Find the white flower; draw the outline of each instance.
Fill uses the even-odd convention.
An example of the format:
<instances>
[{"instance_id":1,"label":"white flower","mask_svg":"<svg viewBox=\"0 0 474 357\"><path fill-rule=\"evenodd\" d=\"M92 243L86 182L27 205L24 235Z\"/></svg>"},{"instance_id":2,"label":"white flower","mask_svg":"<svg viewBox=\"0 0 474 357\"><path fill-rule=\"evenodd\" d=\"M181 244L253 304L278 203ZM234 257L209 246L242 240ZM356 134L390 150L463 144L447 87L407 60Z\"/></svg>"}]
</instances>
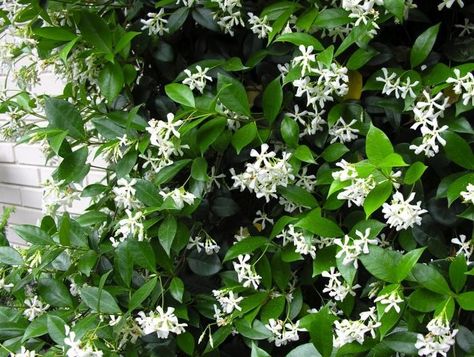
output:
<instances>
[{"instance_id":1,"label":"white flower","mask_svg":"<svg viewBox=\"0 0 474 357\"><path fill-rule=\"evenodd\" d=\"M316 61L316 56L313 52L314 48L313 46L309 46L307 47L301 44L298 48L301 53L301 55L293 58L292 63L293 66L301 66L301 75L305 76L304 75L312 72L312 63Z\"/></svg>"},{"instance_id":2,"label":"white flower","mask_svg":"<svg viewBox=\"0 0 474 357\"><path fill-rule=\"evenodd\" d=\"M459 33L459 37L463 37L465 35L469 36L473 31L474 33L474 24L470 22L468 18L465 18L464 20L464 24L457 24L453 26L461 29L461 32Z\"/></svg>"},{"instance_id":3,"label":"white flower","mask_svg":"<svg viewBox=\"0 0 474 357\"><path fill-rule=\"evenodd\" d=\"M340 159L342 160L335 164L343 170L333 172L332 175L333 178L342 182L345 181L357 178L358 175L354 164L350 163L349 163L343 159Z\"/></svg>"},{"instance_id":4,"label":"white flower","mask_svg":"<svg viewBox=\"0 0 474 357\"><path fill-rule=\"evenodd\" d=\"M379 302L383 305L387 305L384 310L385 313L389 312L392 308L399 314L401 310L399 304L403 303L404 299L400 296L398 290L395 290L388 294L384 294L380 296L379 296L373 301L375 302Z\"/></svg>"},{"instance_id":5,"label":"white flower","mask_svg":"<svg viewBox=\"0 0 474 357\"><path fill-rule=\"evenodd\" d=\"M217 24L223 29L224 33L226 33L233 37L234 33L234 27L237 26L244 26L245 24L240 11L235 11L233 10L227 14L223 16L222 15L218 15L215 13L213 17L218 19Z\"/></svg>"},{"instance_id":6,"label":"white flower","mask_svg":"<svg viewBox=\"0 0 474 357\"><path fill-rule=\"evenodd\" d=\"M398 231L412 227L415 225L421 225L421 215L427 212L426 210L421 208L421 201L419 201L414 205L409 203L415 198L415 193L411 193L405 201L401 192L397 191L392 197L390 204L386 203L383 204L382 212L384 213L384 217L390 226Z\"/></svg>"},{"instance_id":7,"label":"white flower","mask_svg":"<svg viewBox=\"0 0 474 357\"><path fill-rule=\"evenodd\" d=\"M252 223L255 225L258 224L260 224L261 228L261 230L264 230L266 227L266 222L270 223L272 225L274 224L274 220L268 217L268 215L264 212L260 210L259 209L256 213L256 217L254 219Z\"/></svg>"},{"instance_id":8,"label":"white flower","mask_svg":"<svg viewBox=\"0 0 474 357\"><path fill-rule=\"evenodd\" d=\"M248 22L251 26L251 28L250 28L253 33L258 35L258 38L264 38L272 31L272 27L268 25L268 19L266 15L262 18L259 17L250 12L248 14L249 17Z\"/></svg>"},{"instance_id":9,"label":"white flower","mask_svg":"<svg viewBox=\"0 0 474 357\"><path fill-rule=\"evenodd\" d=\"M45 304L39 300L38 296L36 296L36 295L31 298L27 298L24 302L24 303L28 308L25 309L23 313L28 319L30 321L34 320L36 317L41 315L45 313L50 306L51 305Z\"/></svg>"},{"instance_id":10,"label":"white flower","mask_svg":"<svg viewBox=\"0 0 474 357\"><path fill-rule=\"evenodd\" d=\"M366 254L370 253L369 252L368 244L377 245L378 243L378 239L376 238L369 239L371 238L369 238L371 231L370 227L366 229L364 233L363 233L358 230L356 230L355 234L360 238L354 240L354 244L359 246L362 250L362 253Z\"/></svg>"},{"instance_id":11,"label":"white flower","mask_svg":"<svg viewBox=\"0 0 474 357\"><path fill-rule=\"evenodd\" d=\"M185 69L184 72L187 76L182 82L184 84L188 86L192 90L197 89L202 94L207 82L208 81L212 82L212 77L206 75L209 70L209 68L202 69L198 64L195 68L197 72L193 74L189 69Z\"/></svg>"},{"instance_id":12,"label":"white flower","mask_svg":"<svg viewBox=\"0 0 474 357\"><path fill-rule=\"evenodd\" d=\"M189 241L186 248L189 250L193 249L195 247L199 254L204 247L204 243L202 241L202 237L199 235L195 236L197 237L190 237Z\"/></svg>"},{"instance_id":13,"label":"white flower","mask_svg":"<svg viewBox=\"0 0 474 357\"><path fill-rule=\"evenodd\" d=\"M442 0L442 1L438 6L438 10L441 11L444 7L449 8L451 8L454 3L457 2L457 3L461 8L464 7L464 2L461 0Z\"/></svg>"},{"instance_id":14,"label":"white flower","mask_svg":"<svg viewBox=\"0 0 474 357\"><path fill-rule=\"evenodd\" d=\"M295 323L289 322L285 323L284 321L280 320L276 320L272 318L268 322L265 326L268 330L272 332L272 337L268 338L269 342L274 342L275 346L279 347L285 345L289 342L294 341L298 341L299 337L298 332L307 330L299 327L299 320Z\"/></svg>"},{"instance_id":15,"label":"white flower","mask_svg":"<svg viewBox=\"0 0 474 357\"><path fill-rule=\"evenodd\" d=\"M330 297L331 297L336 301L343 301L348 294L355 296L355 289L360 288L359 284L352 286L348 285L346 282L342 283L338 278L342 275L336 271L334 267L331 267L329 271L322 272L321 276L328 278L329 280L322 292L328 293Z\"/></svg>"},{"instance_id":16,"label":"white flower","mask_svg":"<svg viewBox=\"0 0 474 357\"><path fill-rule=\"evenodd\" d=\"M250 234L247 228L245 227L240 227L238 233L235 234L234 237L236 241L234 244L244 239L245 238L250 236Z\"/></svg>"},{"instance_id":17,"label":"white flower","mask_svg":"<svg viewBox=\"0 0 474 357\"><path fill-rule=\"evenodd\" d=\"M22 346L19 352L15 353L11 353L10 356L13 357L34 357L36 356L36 352L34 350L32 351L27 350L24 346Z\"/></svg>"},{"instance_id":18,"label":"white flower","mask_svg":"<svg viewBox=\"0 0 474 357\"><path fill-rule=\"evenodd\" d=\"M72 331L68 325L64 325L65 331L64 345L69 346L66 352L67 357L103 357L103 352L95 349L91 346L87 344L81 348L81 341L76 339L76 335L74 331Z\"/></svg>"},{"instance_id":19,"label":"white flower","mask_svg":"<svg viewBox=\"0 0 474 357\"><path fill-rule=\"evenodd\" d=\"M112 191L115 195L114 200L116 204L119 208L130 209L135 208L139 206L139 201L135 197L136 190L134 186L137 182L136 178L129 181L123 178L122 178L117 181L117 186L114 187Z\"/></svg>"},{"instance_id":20,"label":"white flower","mask_svg":"<svg viewBox=\"0 0 474 357\"><path fill-rule=\"evenodd\" d=\"M127 217L122 219L118 222L118 228L114 236L116 237L119 236L119 241L117 241L113 238L111 238L112 244L115 247L117 247L119 243L125 240L130 237L137 237L138 241L143 241L145 233L143 221L144 217L143 212L139 211L133 214L130 210L126 209L126 213Z\"/></svg>"},{"instance_id":21,"label":"white flower","mask_svg":"<svg viewBox=\"0 0 474 357\"><path fill-rule=\"evenodd\" d=\"M417 336L417 342L414 344L418 351L418 355L421 356L437 357L439 355L445 357L451 348L455 343L455 338L454 338L458 331L457 328L451 331L449 325L448 321L440 316L438 316L431 320L427 325L429 333L425 335L419 334Z\"/></svg>"},{"instance_id":22,"label":"white flower","mask_svg":"<svg viewBox=\"0 0 474 357\"><path fill-rule=\"evenodd\" d=\"M457 250L456 255L464 254L464 255L468 261L474 252L474 245L472 241L473 240L465 240L467 239L466 235L462 234L457 237L450 240L454 244L459 245L459 249Z\"/></svg>"},{"instance_id":23,"label":"white flower","mask_svg":"<svg viewBox=\"0 0 474 357\"><path fill-rule=\"evenodd\" d=\"M369 177L363 178L356 178L351 181L350 185L344 187L342 191L337 195L337 199L344 200L348 200L348 205L350 208L352 203L358 206L362 206L367 196L375 187L376 183L372 175L367 176Z\"/></svg>"},{"instance_id":24,"label":"white flower","mask_svg":"<svg viewBox=\"0 0 474 357\"><path fill-rule=\"evenodd\" d=\"M234 269L237 273L238 277L238 281L242 283L244 287L248 287L253 286L254 289L258 289L261 280L261 276L256 273L252 265L247 263L250 259L249 253L244 255L237 256L238 262L233 262Z\"/></svg>"},{"instance_id":25,"label":"white flower","mask_svg":"<svg viewBox=\"0 0 474 357\"><path fill-rule=\"evenodd\" d=\"M147 15L149 19L146 20L142 19L141 22L144 26L140 30L148 30L149 35L154 35L158 34L162 36L166 32L170 32L166 25L169 21L164 18L164 8L161 8L158 13L148 13Z\"/></svg>"},{"instance_id":26,"label":"white flower","mask_svg":"<svg viewBox=\"0 0 474 357\"><path fill-rule=\"evenodd\" d=\"M239 305L239 304L243 299L243 297L239 297L236 293L235 296L233 291L228 291L226 294L226 290L213 290L213 295L214 295L221 306L223 311L227 314L230 314L235 310L241 311L242 309Z\"/></svg>"},{"instance_id":27,"label":"white flower","mask_svg":"<svg viewBox=\"0 0 474 357\"><path fill-rule=\"evenodd\" d=\"M339 252L336 254L336 258L344 257L342 263L347 266L349 263L353 263L353 265L357 270L358 266L358 262L357 257L363 252L359 244L355 244L349 236L345 234L344 241L337 239L334 240L334 244L338 245L340 248Z\"/></svg>"},{"instance_id":28,"label":"white flower","mask_svg":"<svg viewBox=\"0 0 474 357\"><path fill-rule=\"evenodd\" d=\"M416 98L416 94L413 90L419 83L419 81L411 82L411 78L408 76L404 82L402 82L400 77L398 77L393 71L389 76L387 68L382 68L383 77L376 77L376 81L383 82L385 86L381 89L383 94L389 95L393 92L396 98L400 98L404 99L408 96L412 98Z\"/></svg>"},{"instance_id":29,"label":"white flower","mask_svg":"<svg viewBox=\"0 0 474 357\"><path fill-rule=\"evenodd\" d=\"M178 319L174 313L175 309L172 307L167 307L166 313L160 305L156 309L156 313L153 311L149 312L148 315L141 311L138 314L139 317L135 319L142 330L142 334L145 335L156 332L158 338L163 339L167 339L170 333L180 334L185 332L186 323L179 323Z\"/></svg>"},{"instance_id":30,"label":"white flower","mask_svg":"<svg viewBox=\"0 0 474 357\"><path fill-rule=\"evenodd\" d=\"M191 205L193 204L196 197L192 193L188 192L187 192L181 187L168 192L162 191L160 191L160 194L163 198L165 200L169 197L172 199L176 207L176 209L181 209L184 207L184 203Z\"/></svg>"},{"instance_id":31,"label":"white flower","mask_svg":"<svg viewBox=\"0 0 474 357\"><path fill-rule=\"evenodd\" d=\"M5 281L5 278L1 278L0 281L0 290L4 289L5 291L9 292L12 287L14 287L14 284L12 283L7 283L6 285Z\"/></svg>"},{"instance_id":32,"label":"white flower","mask_svg":"<svg viewBox=\"0 0 474 357\"><path fill-rule=\"evenodd\" d=\"M257 198L264 197L268 203L271 197L277 198L277 187L281 186L285 187L295 178L292 172L292 167L289 162L290 154L283 151L282 158L277 158L275 151L269 151L269 144L262 144L260 152L252 148L250 155L255 158L255 163L246 163L246 171L240 174L236 174L233 168L230 169L231 174L234 181L233 188L238 188L242 191L247 188L250 192L255 192Z\"/></svg>"},{"instance_id":33,"label":"white flower","mask_svg":"<svg viewBox=\"0 0 474 357\"><path fill-rule=\"evenodd\" d=\"M470 183L466 186L466 190L461 192L460 195L463 199L465 203L474 204L474 184Z\"/></svg>"},{"instance_id":34,"label":"white flower","mask_svg":"<svg viewBox=\"0 0 474 357\"><path fill-rule=\"evenodd\" d=\"M350 123L346 123L342 117L337 120L337 121L329 130L329 135L333 137L330 142L331 144L337 141L342 142L340 143L350 142L357 139L359 130L351 126L358 122L354 118Z\"/></svg>"},{"instance_id":35,"label":"white flower","mask_svg":"<svg viewBox=\"0 0 474 357\"><path fill-rule=\"evenodd\" d=\"M216 242L215 240L210 237L206 237L204 244L204 250L207 255L217 254L219 252L220 248L220 247Z\"/></svg>"},{"instance_id":36,"label":"white flower","mask_svg":"<svg viewBox=\"0 0 474 357\"><path fill-rule=\"evenodd\" d=\"M364 344L365 336L368 332L374 339L376 335L374 330L382 324L377 319L375 308L373 306L367 311L359 313L360 319L352 321L353 320L344 319L340 321L336 320L334 323L334 332L333 343L334 347L339 348L355 341L360 344Z\"/></svg>"}]
</instances>

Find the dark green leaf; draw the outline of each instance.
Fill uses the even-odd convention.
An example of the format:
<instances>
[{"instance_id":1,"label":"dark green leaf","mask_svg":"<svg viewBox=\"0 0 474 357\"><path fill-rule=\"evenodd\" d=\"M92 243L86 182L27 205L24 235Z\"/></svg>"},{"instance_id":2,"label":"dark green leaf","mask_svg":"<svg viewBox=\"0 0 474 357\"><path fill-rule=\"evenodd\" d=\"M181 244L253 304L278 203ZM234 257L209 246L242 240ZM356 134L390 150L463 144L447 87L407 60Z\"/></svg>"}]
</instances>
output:
<instances>
[{"instance_id":1,"label":"dark green leaf","mask_svg":"<svg viewBox=\"0 0 474 357\"><path fill-rule=\"evenodd\" d=\"M57 280L49 278L43 278L39 280L38 286L38 290L40 295L45 302L53 306L62 307L73 307L73 302L69 291L63 283Z\"/></svg>"},{"instance_id":2,"label":"dark green leaf","mask_svg":"<svg viewBox=\"0 0 474 357\"><path fill-rule=\"evenodd\" d=\"M55 244L48 234L39 228L35 226L31 225L19 225L14 228L16 233L25 241L33 244L42 245L53 245Z\"/></svg>"},{"instance_id":3,"label":"dark green leaf","mask_svg":"<svg viewBox=\"0 0 474 357\"><path fill-rule=\"evenodd\" d=\"M84 303L94 312L100 312L106 314L121 314L121 310L117 304L113 296L106 290L91 286L85 286L79 289L80 295Z\"/></svg>"},{"instance_id":4,"label":"dark green leaf","mask_svg":"<svg viewBox=\"0 0 474 357\"><path fill-rule=\"evenodd\" d=\"M223 105L232 111L242 114L249 117L251 116L250 110L249 103L246 91L244 87L240 82L235 79L228 76L223 75L219 72L217 85L218 91L218 96Z\"/></svg>"},{"instance_id":5,"label":"dark green leaf","mask_svg":"<svg viewBox=\"0 0 474 357\"><path fill-rule=\"evenodd\" d=\"M238 255L250 253L261 247L267 243L267 239L263 237L257 236L252 237L247 237L231 246L224 257L223 262L225 262L236 258Z\"/></svg>"},{"instance_id":6,"label":"dark green leaf","mask_svg":"<svg viewBox=\"0 0 474 357\"><path fill-rule=\"evenodd\" d=\"M271 123L276 119L280 111L281 106L283 101L283 94L282 87L280 81L280 76L271 81L265 89L263 95L263 102L262 100L264 116L267 121Z\"/></svg>"},{"instance_id":7,"label":"dark green leaf","mask_svg":"<svg viewBox=\"0 0 474 357\"><path fill-rule=\"evenodd\" d=\"M22 256L14 249L8 246L3 246L1 247L0 248L0 263L4 263L3 264L15 266L15 265L19 266L23 265L24 262Z\"/></svg>"},{"instance_id":8,"label":"dark green leaf","mask_svg":"<svg viewBox=\"0 0 474 357\"><path fill-rule=\"evenodd\" d=\"M233 146L236 150L237 154L239 154L243 148L250 144L254 140L257 135L257 127L255 122L250 122L237 130L232 137L231 142Z\"/></svg>"},{"instance_id":9,"label":"dark green leaf","mask_svg":"<svg viewBox=\"0 0 474 357\"><path fill-rule=\"evenodd\" d=\"M53 98L45 98L45 112L50 128L65 130L72 137L79 140L84 139L85 135L83 122L79 111L70 103L64 100Z\"/></svg>"},{"instance_id":10,"label":"dark green leaf","mask_svg":"<svg viewBox=\"0 0 474 357\"><path fill-rule=\"evenodd\" d=\"M417 66L423 62L427 58L433 47L436 40L439 29L440 23L429 28L422 33L415 41L410 53L410 61L412 68Z\"/></svg>"},{"instance_id":11,"label":"dark green leaf","mask_svg":"<svg viewBox=\"0 0 474 357\"><path fill-rule=\"evenodd\" d=\"M107 63L102 69L99 74L98 80L98 84L101 92L108 101L111 102L119 95L124 85L124 76L123 71L121 67L118 63Z\"/></svg>"},{"instance_id":12,"label":"dark green leaf","mask_svg":"<svg viewBox=\"0 0 474 357\"><path fill-rule=\"evenodd\" d=\"M189 87L183 84L179 83L172 83L165 86L165 91L168 97L177 103L190 107L195 107L195 102L193 93Z\"/></svg>"}]
</instances>

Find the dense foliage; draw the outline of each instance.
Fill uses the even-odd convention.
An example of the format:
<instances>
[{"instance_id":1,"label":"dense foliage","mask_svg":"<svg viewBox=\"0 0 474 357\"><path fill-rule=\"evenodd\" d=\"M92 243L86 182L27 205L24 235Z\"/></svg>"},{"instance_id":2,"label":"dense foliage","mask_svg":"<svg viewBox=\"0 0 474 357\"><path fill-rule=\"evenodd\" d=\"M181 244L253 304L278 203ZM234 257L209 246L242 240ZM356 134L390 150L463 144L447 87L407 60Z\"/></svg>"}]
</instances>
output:
<instances>
[{"instance_id":1,"label":"dense foliage","mask_svg":"<svg viewBox=\"0 0 474 357\"><path fill-rule=\"evenodd\" d=\"M460 0L313 0L305 1L177 0L33 0L1 1L2 65L19 84L21 91L2 93L0 111L11 118L1 129L2 136L20 142L42 142L50 159L60 163L45 187L45 215L38 226L18 225L14 229L30 246L11 247L2 233L1 262L0 356L239 356L470 356L474 354L473 314L474 131L471 125L474 102L474 24L474 6ZM66 82L62 95L55 97L32 93L39 73L51 69ZM85 185L84 180L98 156L107 162L105 180ZM79 216L67 213L70 203L81 197L91 199L91 206Z\"/></svg>"}]
</instances>

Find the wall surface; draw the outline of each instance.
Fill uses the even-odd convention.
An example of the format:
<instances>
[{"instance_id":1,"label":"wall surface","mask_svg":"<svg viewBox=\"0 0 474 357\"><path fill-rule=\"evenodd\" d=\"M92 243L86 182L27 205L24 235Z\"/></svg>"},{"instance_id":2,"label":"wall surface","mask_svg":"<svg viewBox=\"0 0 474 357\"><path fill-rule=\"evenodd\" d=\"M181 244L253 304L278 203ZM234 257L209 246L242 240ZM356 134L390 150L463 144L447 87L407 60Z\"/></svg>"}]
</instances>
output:
<instances>
[{"instance_id":1,"label":"wall surface","mask_svg":"<svg viewBox=\"0 0 474 357\"><path fill-rule=\"evenodd\" d=\"M7 230L7 236L10 241L21 244L21 240L14 232L11 226L15 224L36 224L43 215L42 208L42 198L43 192L42 185L51 175L55 168L54 164L46 165L46 158L41 149L41 145L33 144L18 144L3 141L0 136L0 212L7 206L14 207L15 211L10 218ZM45 72L40 75L40 84L34 88L34 93L44 93L55 95L62 93L63 83L52 73ZM0 73L0 90L6 86L10 96L17 90L14 79L4 71ZM84 186L91 183L98 182L104 177L103 172L99 170L92 170L83 182ZM87 207L88 201L83 200L74 203L72 207L67 209L70 213L79 213ZM0 114L0 126L10 119L7 114ZM105 167L103 162L93 164Z\"/></svg>"}]
</instances>

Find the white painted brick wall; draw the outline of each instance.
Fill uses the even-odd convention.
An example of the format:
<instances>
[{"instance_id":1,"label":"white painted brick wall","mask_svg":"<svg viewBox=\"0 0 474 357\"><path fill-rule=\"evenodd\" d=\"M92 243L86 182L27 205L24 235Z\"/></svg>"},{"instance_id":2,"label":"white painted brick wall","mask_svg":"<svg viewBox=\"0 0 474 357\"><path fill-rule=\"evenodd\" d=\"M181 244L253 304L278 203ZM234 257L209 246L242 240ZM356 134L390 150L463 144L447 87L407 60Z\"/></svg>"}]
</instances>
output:
<instances>
[{"instance_id":1,"label":"white painted brick wall","mask_svg":"<svg viewBox=\"0 0 474 357\"><path fill-rule=\"evenodd\" d=\"M23 243L11 227L16 224L37 224L42 217L42 185L51 175L55 169L54 165L46 163L46 158L39 145L18 144L7 142L2 142L0 137L0 214L6 206L16 208L9 220L9 225L6 230L8 239L13 242L19 244ZM63 85L52 73L45 73L40 76L40 85L34 88L34 92L55 95L61 94ZM83 182L84 186L91 183L100 182L104 176L104 171L93 169ZM68 211L73 214L81 214L89 204L89 199L84 199L74 203ZM10 78L6 81L0 72L0 83L7 83L7 90L15 90L16 86ZM93 163L101 168L106 166L105 161L98 160ZM0 120L0 125L10 118L1 115Z\"/></svg>"}]
</instances>

